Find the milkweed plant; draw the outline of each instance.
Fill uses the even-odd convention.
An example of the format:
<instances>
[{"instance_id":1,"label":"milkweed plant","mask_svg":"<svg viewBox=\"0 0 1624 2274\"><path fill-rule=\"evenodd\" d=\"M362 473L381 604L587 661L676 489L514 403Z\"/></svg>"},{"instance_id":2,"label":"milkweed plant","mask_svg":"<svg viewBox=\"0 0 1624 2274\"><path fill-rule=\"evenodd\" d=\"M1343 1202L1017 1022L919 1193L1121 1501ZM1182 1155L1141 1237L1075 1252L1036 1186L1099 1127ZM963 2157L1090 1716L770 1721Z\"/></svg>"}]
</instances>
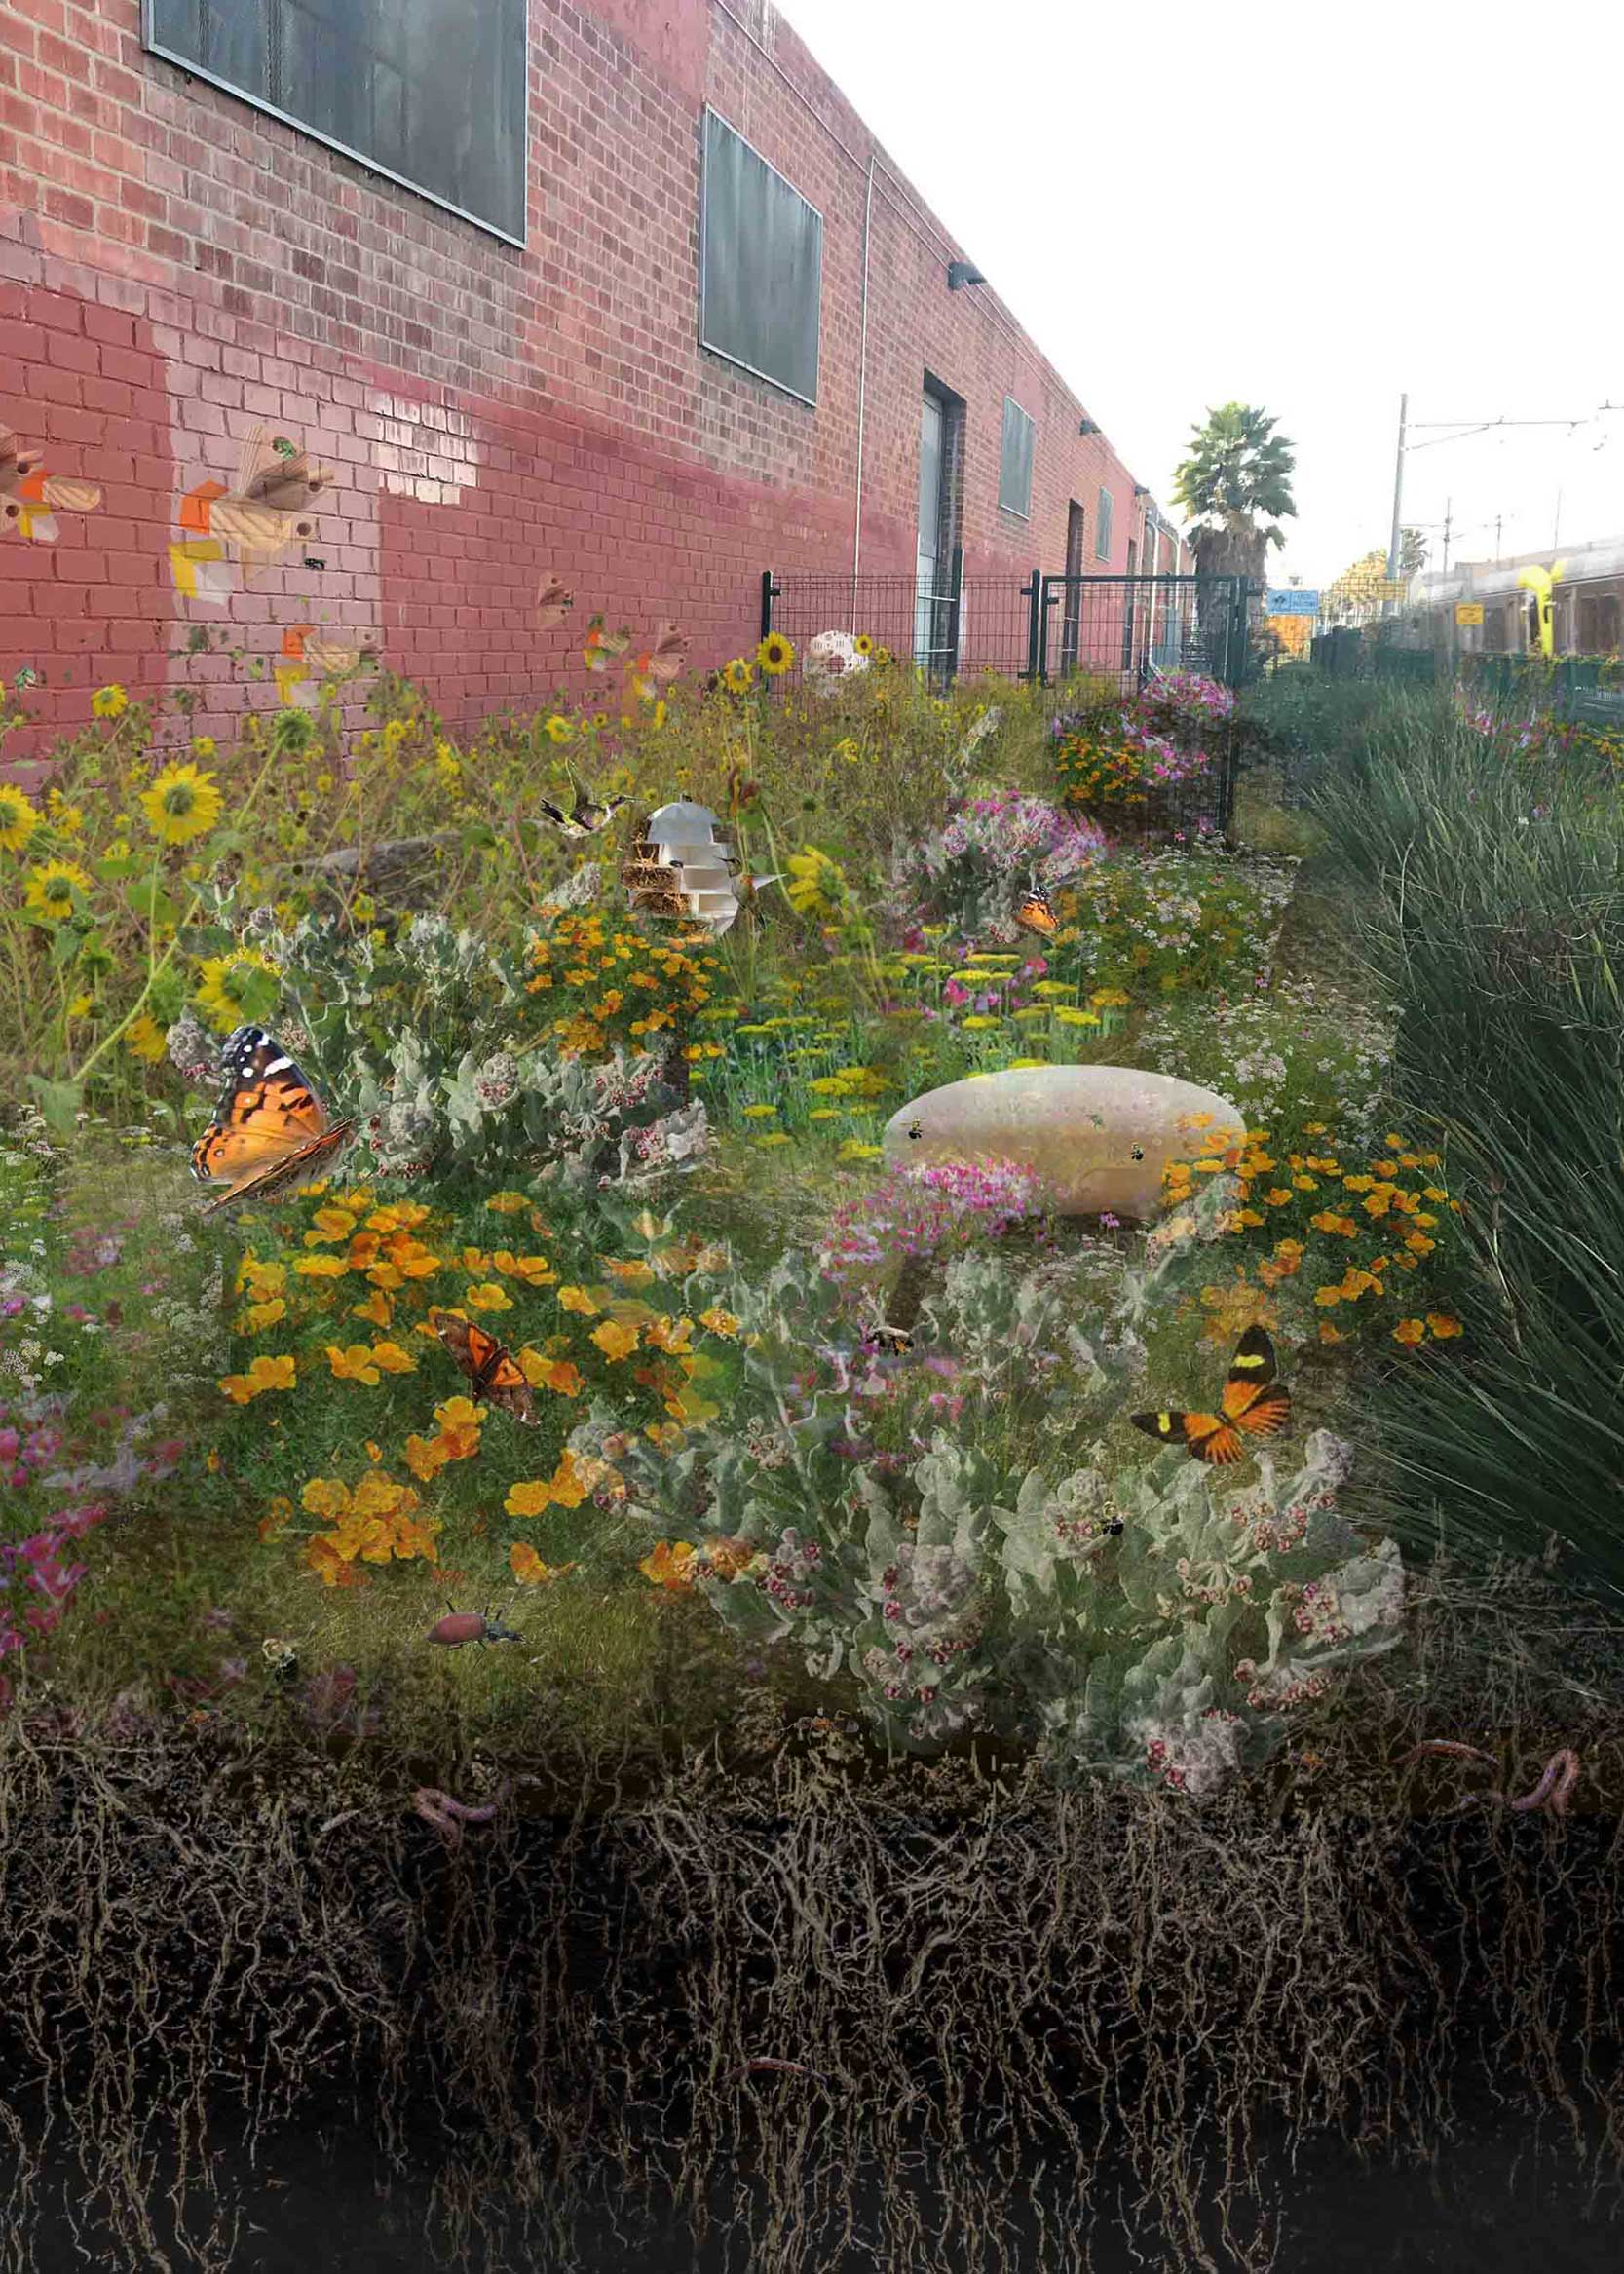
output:
<instances>
[{"instance_id":1,"label":"milkweed plant","mask_svg":"<svg viewBox=\"0 0 1624 2274\"><path fill-rule=\"evenodd\" d=\"M635 1532L682 1535L690 1575L733 1632L752 1645L790 1642L820 1680L849 1670L877 1736L905 1751L929 1754L972 1727L1030 1741L1055 1782L1101 1773L1204 1796L1280 1748L1295 1708L1351 1666L1398 1643L1404 1579L1394 1542L1366 1547L1337 1507L1352 1452L1328 1430L1314 1430L1290 1459L1260 1454L1250 1486L1170 1450L1135 1466L1113 1444L1143 1392L1147 1353L1137 1326L1200 1270L1229 1196L1218 1179L1134 1271L1102 1243L1034 1261L976 1247L946 1262L941 1287L922 1303L914 1350L896 1359L874 1352L838 1280L810 1256L788 1255L764 1278L721 1271L715 1300L737 1318L741 1368L729 1407L666 1456L618 1428L611 1409L596 1404L569 1440L575 1454L612 1461L625 1490L620 1517Z\"/></svg>"}]
</instances>

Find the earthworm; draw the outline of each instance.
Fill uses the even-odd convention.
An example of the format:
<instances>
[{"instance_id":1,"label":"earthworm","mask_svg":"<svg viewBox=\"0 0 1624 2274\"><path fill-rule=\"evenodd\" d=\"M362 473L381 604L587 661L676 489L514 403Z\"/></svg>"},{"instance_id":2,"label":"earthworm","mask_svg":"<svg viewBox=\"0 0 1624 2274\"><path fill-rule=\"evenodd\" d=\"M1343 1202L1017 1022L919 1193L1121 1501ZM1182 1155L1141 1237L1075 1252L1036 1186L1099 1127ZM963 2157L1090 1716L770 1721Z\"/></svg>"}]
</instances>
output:
<instances>
[{"instance_id":1,"label":"earthworm","mask_svg":"<svg viewBox=\"0 0 1624 2274\"><path fill-rule=\"evenodd\" d=\"M822 2082L828 2081L821 2074L803 2063L772 2057L752 2057L731 2073L735 2080L757 2071L796 2073L813 2077Z\"/></svg>"},{"instance_id":2,"label":"earthworm","mask_svg":"<svg viewBox=\"0 0 1624 2274\"><path fill-rule=\"evenodd\" d=\"M509 1788L505 1781L495 1802L471 1807L436 1788L416 1788L413 1803L415 1811L444 1834L453 1849L460 1846L463 1837L462 1824L490 1822L494 1818Z\"/></svg>"},{"instance_id":3,"label":"earthworm","mask_svg":"<svg viewBox=\"0 0 1624 2274\"><path fill-rule=\"evenodd\" d=\"M1561 1748L1549 1758L1536 1789L1523 1799L1515 1800L1499 1788L1488 1788L1480 1794L1467 1794L1451 1812L1462 1811L1478 1799L1498 1800L1518 1813L1548 1807L1553 1814L1566 1815L1569 1797L1580 1773L1579 1755L1570 1748ZM1417 1745L1396 1764L1401 1768L1427 1754L1482 1760L1494 1766L1493 1757L1473 1746L1447 1740L1429 1740Z\"/></svg>"}]
</instances>

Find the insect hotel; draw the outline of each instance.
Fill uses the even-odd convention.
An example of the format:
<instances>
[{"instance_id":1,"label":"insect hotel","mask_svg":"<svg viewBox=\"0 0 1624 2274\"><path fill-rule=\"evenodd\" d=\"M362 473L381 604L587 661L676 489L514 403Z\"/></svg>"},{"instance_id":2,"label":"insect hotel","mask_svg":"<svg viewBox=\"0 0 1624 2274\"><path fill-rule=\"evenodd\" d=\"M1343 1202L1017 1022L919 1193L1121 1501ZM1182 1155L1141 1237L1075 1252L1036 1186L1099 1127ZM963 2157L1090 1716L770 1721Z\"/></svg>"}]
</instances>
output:
<instances>
[{"instance_id":1,"label":"insect hotel","mask_svg":"<svg viewBox=\"0 0 1624 2274\"><path fill-rule=\"evenodd\" d=\"M716 816L708 808L679 800L661 808L647 818L621 874L631 912L701 922L718 937L727 931L739 912L735 861L731 849L716 837ZM771 875L749 879L751 891L776 880Z\"/></svg>"}]
</instances>

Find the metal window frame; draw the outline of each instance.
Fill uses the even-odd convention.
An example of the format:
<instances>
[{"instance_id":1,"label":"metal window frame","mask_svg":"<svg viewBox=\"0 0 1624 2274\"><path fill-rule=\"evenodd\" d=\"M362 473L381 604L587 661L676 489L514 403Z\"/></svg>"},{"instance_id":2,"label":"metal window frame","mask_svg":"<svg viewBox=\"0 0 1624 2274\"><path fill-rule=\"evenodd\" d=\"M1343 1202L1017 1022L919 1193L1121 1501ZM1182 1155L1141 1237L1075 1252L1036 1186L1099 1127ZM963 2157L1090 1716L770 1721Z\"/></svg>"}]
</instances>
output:
<instances>
[{"instance_id":1,"label":"metal window frame","mask_svg":"<svg viewBox=\"0 0 1624 2274\"><path fill-rule=\"evenodd\" d=\"M1036 474L1037 420L1033 415L1027 412L1014 397L1005 393L1003 399L1003 420L1001 428L1000 477L998 510L1030 523ZM1032 454L1028 472L1028 484L1025 510L1006 504L1002 495L1003 445L1008 424L1008 412L1012 408L1026 421L1032 433Z\"/></svg>"},{"instance_id":2,"label":"metal window frame","mask_svg":"<svg viewBox=\"0 0 1624 2274\"><path fill-rule=\"evenodd\" d=\"M1110 560L1114 547L1114 496L1107 485L1100 484L1098 488L1095 532L1095 559ZM1103 550L1101 544L1102 533L1106 540Z\"/></svg>"},{"instance_id":3,"label":"metal window frame","mask_svg":"<svg viewBox=\"0 0 1624 2274\"><path fill-rule=\"evenodd\" d=\"M199 64L195 59L170 49L157 39L155 27L156 0L141 0L140 45L143 50L170 62L190 77L203 80L315 141L507 244L528 249L529 68L531 51L528 4L522 8L524 99L522 107L521 186L524 210L524 234L514 236L495 222L455 205L451 200L322 132L303 120Z\"/></svg>"},{"instance_id":4,"label":"metal window frame","mask_svg":"<svg viewBox=\"0 0 1624 2274\"><path fill-rule=\"evenodd\" d=\"M826 230L825 214L715 107L706 101L701 111L698 303L699 347L812 409L818 408L818 396L806 396L780 378L764 371L705 338L705 291L707 222L706 177L709 140L708 122L712 117L731 133L814 215L818 225L817 300L817 359L814 385L819 384L823 373L822 357L823 257Z\"/></svg>"}]
</instances>

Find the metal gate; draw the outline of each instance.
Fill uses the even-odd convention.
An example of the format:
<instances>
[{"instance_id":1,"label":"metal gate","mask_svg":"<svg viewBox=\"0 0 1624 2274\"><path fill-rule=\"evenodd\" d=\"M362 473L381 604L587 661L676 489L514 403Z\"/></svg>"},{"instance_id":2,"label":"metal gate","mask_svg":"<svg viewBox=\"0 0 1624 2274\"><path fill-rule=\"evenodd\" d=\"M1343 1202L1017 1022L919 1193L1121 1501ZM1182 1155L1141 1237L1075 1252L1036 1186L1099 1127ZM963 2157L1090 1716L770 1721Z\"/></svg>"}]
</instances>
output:
<instances>
[{"instance_id":1,"label":"metal gate","mask_svg":"<svg viewBox=\"0 0 1624 2274\"><path fill-rule=\"evenodd\" d=\"M1049 686L1078 675L1114 681L1123 696L1139 691L1156 671L1195 670L1237 688L1250 673L1249 606L1257 587L1239 576L1107 575L1069 576L1033 569L1027 577L964 578L963 550L956 550L944 575L926 582L908 574L762 573L760 632L783 632L800 652L821 631L836 629L866 638L871 648L916 663L931 686L941 688L963 675L989 671Z\"/></svg>"},{"instance_id":2,"label":"metal gate","mask_svg":"<svg viewBox=\"0 0 1624 2274\"><path fill-rule=\"evenodd\" d=\"M1036 676L1043 685L1075 675L1116 680L1123 695L1137 693L1155 672L1193 671L1235 687L1245 682L1250 650L1248 613L1252 585L1240 576L1114 575L1042 575L1038 601Z\"/></svg>"}]
</instances>

